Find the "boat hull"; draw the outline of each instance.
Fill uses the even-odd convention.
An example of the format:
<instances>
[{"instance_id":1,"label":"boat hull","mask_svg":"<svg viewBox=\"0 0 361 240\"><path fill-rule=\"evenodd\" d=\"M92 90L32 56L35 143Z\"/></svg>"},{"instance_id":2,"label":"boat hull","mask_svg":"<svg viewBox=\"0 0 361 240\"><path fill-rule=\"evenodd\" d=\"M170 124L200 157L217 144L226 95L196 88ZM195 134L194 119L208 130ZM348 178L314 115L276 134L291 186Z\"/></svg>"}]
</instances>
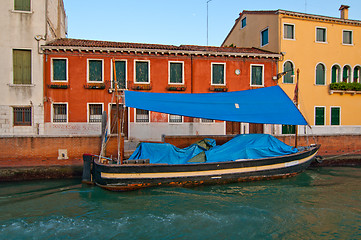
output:
<instances>
[{"instance_id":1,"label":"boat hull","mask_svg":"<svg viewBox=\"0 0 361 240\"><path fill-rule=\"evenodd\" d=\"M204 184L221 184L245 181L250 181L283 178L293 176L305 170L313 160L317 153L320 146L316 145L298 153L284 156L261 159L252 159L224 162L208 163L171 165L165 164L125 164L121 165L113 164L102 164L97 159L93 161L92 174L94 182L103 188L113 191L128 191L146 187L163 186L194 186Z\"/></svg>"}]
</instances>

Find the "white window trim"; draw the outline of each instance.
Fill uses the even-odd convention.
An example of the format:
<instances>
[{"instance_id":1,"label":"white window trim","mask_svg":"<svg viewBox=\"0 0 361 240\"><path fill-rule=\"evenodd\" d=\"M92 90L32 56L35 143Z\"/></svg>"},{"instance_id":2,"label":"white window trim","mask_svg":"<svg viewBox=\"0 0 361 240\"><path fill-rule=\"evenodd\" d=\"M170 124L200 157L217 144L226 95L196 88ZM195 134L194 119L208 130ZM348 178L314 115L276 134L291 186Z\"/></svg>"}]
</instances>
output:
<instances>
[{"instance_id":1,"label":"white window trim","mask_svg":"<svg viewBox=\"0 0 361 240\"><path fill-rule=\"evenodd\" d=\"M151 117L150 119L151 115L151 111L148 110L148 117L149 121L147 122L137 122L137 108L134 108L134 123L137 124L150 124L151 122Z\"/></svg>"},{"instance_id":2,"label":"white window trim","mask_svg":"<svg viewBox=\"0 0 361 240\"><path fill-rule=\"evenodd\" d=\"M168 84L171 85L183 85L185 84L184 77L185 73L184 75L184 61L169 61L168 64ZM170 80L170 67L171 63L181 63L182 65L182 83L171 83Z\"/></svg>"},{"instance_id":3,"label":"white window trim","mask_svg":"<svg viewBox=\"0 0 361 240\"><path fill-rule=\"evenodd\" d=\"M282 66L282 73L284 70L284 66L286 62L291 62L293 67L293 71L295 72L295 68L296 70L294 62L291 60L285 60ZM286 76L283 76L282 79L282 83L285 84L295 84L295 78L294 76L292 77L293 81L292 83L285 83L284 81L284 77Z\"/></svg>"},{"instance_id":4,"label":"white window trim","mask_svg":"<svg viewBox=\"0 0 361 240\"><path fill-rule=\"evenodd\" d=\"M211 85L214 86L226 86L226 63L218 62L212 62L211 65ZM223 84L214 84L213 81L213 65L223 65L224 67L224 75Z\"/></svg>"},{"instance_id":5,"label":"white window trim","mask_svg":"<svg viewBox=\"0 0 361 240\"><path fill-rule=\"evenodd\" d=\"M51 58L51 82L62 83L68 83L69 81L69 76L68 72L69 74L68 65L68 58L61 58L53 57L55 58ZM53 77L53 61L54 59L59 60L66 60L66 80L54 80Z\"/></svg>"},{"instance_id":6,"label":"white window trim","mask_svg":"<svg viewBox=\"0 0 361 240\"><path fill-rule=\"evenodd\" d=\"M349 46L353 46L354 44L354 39L353 41L354 37L353 30L351 30L343 29L342 32L342 45ZM345 43L344 42L344 37L343 33L346 32L344 31L351 32L351 44Z\"/></svg>"},{"instance_id":7,"label":"white window trim","mask_svg":"<svg viewBox=\"0 0 361 240\"><path fill-rule=\"evenodd\" d=\"M181 117L181 122L172 122L170 121L170 117L171 115L175 115L176 114L168 114L168 123L171 124L182 124L184 121L184 117L180 115L177 115Z\"/></svg>"},{"instance_id":8,"label":"white window trim","mask_svg":"<svg viewBox=\"0 0 361 240\"><path fill-rule=\"evenodd\" d=\"M263 47L268 45L270 41L269 27L267 27L263 29L260 31L260 47ZM264 45L262 45L262 32L266 31L267 29L268 31L268 42Z\"/></svg>"},{"instance_id":9,"label":"white window trim","mask_svg":"<svg viewBox=\"0 0 361 240\"><path fill-rule=\"evenodd\" d=\"M29 11L19 10L15 10L15 1L13 1L13 7L12 12L15 13L29 13L27 14L33 13L32 8L32 0L30 0L30 10Z\"/></svg>"},{"instance_id":10,"label":"white window trim","mask_svg":"<svg viewBox=\"0 0 361 240\"><path fill-rule=\"evenodd\" d=\"M30 48L12 48L11 51L11 57L12 55L11 64L12 76L10 80L9 86L14 86L31 87L35 86L34 81L34 67L33 50ZM29 84L15 84L14 81L14 67L13 63L14 57L13 50L29 50L31 54L31 83Z\"/></svg>"},{"instance_id":11,"label":"white window trim","mask_svg":"<svg viewBox=\"0 0 361 240\"><path fill-rule=\"evenodd\" d=\"M127 87L128 73L127 68L128 64L128 60L124 59L112 59L111 62L111 76L110 78L112 82L111 84L113 89L116 87L114 85L113 87L114 75L114 61L117 62L117 61L121 61L125 62L125 89L127 89L128 85Z\"/></svg>"},{"instance_id":12,"label":"white window trim","mask_svg":"<svg viewBox=\"0 0 361 240\"><path fill-rule=\"evenodd\" d=\"M327 27L316 26L315 29L315 42L318 43L324 44L328 44L328 41L327 34L328 36L327 31ZM324 29L325 31L325 40L324 42L320 41L317 41L317 29Z\"/></svg>"},{"instance_id":13,"label":"white window trim","mask_svg":"<svg viewBox=\"0 0 361 240\"><path fill-rule=\"evenodd\" d=\"M51 122L54 124L67 124L69 121L69 107L68 102L53 102L55 103L51 103ZM58 105L59 104L65 104L66 106L66 111L67 109L66 116L66 120L68 121L64 122L56 122L52 121L54 120L54 105Z\"/></svg>"},{"instance_id":14,"label":"white window trim","mask_svg":"<svg viewBox=\"0 0 361 240\"><path fill-rule=\"evenodd\" d=\"M325 126L326 124L326 117L327 115L326 106L314 106L314 126ZM316 108L324 108L324 120L323 125L316 125Z\"/></svg>"},{"instance_id":15,"label":"white window trim","mask_svg":"<svg viewBox=\"0 0 361 240\"><path fill-rule=\"evenodd\" d=\"M358 81L356 82L361 83L361 75L360 77L361 73L361 65L357 64L357 66L356 64L352 70L353 78L352 77L352 82L354 82L354 71L356 67L359 67L360 69L358 79Z\"/></svg>"},{"instance_id":16,"label":"white window trim","mask_svg":"<svg viewBox=\"0 0 361 240\"><path fill-rule=\"evenodd\" d=\"M342 114L341 113L341 106L330 106L330 113L329 120L330 126L339 126L343 125L340 123L342 122L341 119ZM332 118L332 109L334 108L338 108L340 109L339 114L339 125L333 125L331 124Z\"/></svg>"},{"instance_id":17,"label":"white window trim","mask_svg":"<svg viewBox=\"0 0 361 240\"><path fill-rule=\"evenodd\" d=\"M95 104L103 106L102 107L102 114L104 110L104 103L94 102L88 102L87 105L87 123L92 124L98 124L102 122L90 122L90 105L95 105Z\"/></svg>"},{"instance_id":18,"label":"white window trim","mask_svg":"<svg viewBox=\"0 0 361 240\"><path fill-rule=\"evenodd\" d=\"M263 87L264 85L264 64L250 64L250 86L255 87ZM252 82L252 67L254 66L262 66L262 85L253 85Z\"/></svg>"},{"instance_id":19,"label":"white window trim","mask_svg":"<svg viewBox=\"0 0 361 240\"><path fill-rule=\"evenodd\" d=\"M150 60L134 60L134 83L137 84L150 84L151 80L150 71L151 66L150 65ZM137 82L136 79L137 79L136 76L136 63L139 62L147 62L148 64L148 82Z\"/></svg>"},{"instance_id":20,"label":"white window trim","mask_svg":"<svg viewBox=\"0 0 361 240\"><path fill-rule=\"evenodd\" d=\"M327 69L326 64L322 62L318 62L317 64L316 62L314 73L315 74L314 77L315 77L314 80L314 85L317 86L323 86L327 85ZM316 83L317 73L317 67L320 63L321 64L323 65L325 69L324 68L325 74L325 83L323 84L318 84Z\"/></svg>"},{"instance_id":21,"label":"white window trim","mask_svg":"<svg viewBox=\"0 0 361 240\"><path fill-rule=\"evenodd\" d=\"M244 29L247 25L247 17L245 17L241 19L240 24L240 29ZM245 18L246 20L246 25L244 26L242 26L242 23Z\"/></svg>"},{"instance_id":22,"label":"white window trim","mask_svg":"<svg viewBox=\"0 0 361 240\"><path fill-rule=\"evenodd\" d=\"M295 29L295 24L291 23L283 23L283 38L284 40L288 40L295 41L296 40ZM285 25L292 25L293 27L293 37L295 38L285 38Z\"/></svg>"},{"instance_id":23,"label":"white window trim","mask_svg":"<svg viewBox=\"0 0 361 240\"><path fill-rule=\"evenodd\" d=\"M87 59L87 83L104 83L104 59ZM102 62L102 81L90 81L89 78L89 62L93 60L100 61Z\"/></svg>"},{"instance_id":24,"label":"white window trim","mask_svg":"<svg viewBox=\"0 0 361 240\"><path fill-rule=\"evenodd\" d=\"M332 82L332 69L335 65L336 66L339 68L338 76L338 79L335 80L339 80L335 82L337 83L342 82L342 69L340 65L341 64L335 63L331 66L330 77L330 85Z\"/></svg>"},{"instance_id":25,"label":"white window trim","mask_svg":"<svg viewBox=\"0 0 361 240\"><path fill-rule=\"evenodd\" d=\"M346 66L349 68L349 76L347 80L347 83L350 83L351 79L353 79L353 71L352 67L348 64L346 64L342 67L341 74L341 79L342 81L340 82L343 82L343 71Z\"/></svg>"}]
</instances>

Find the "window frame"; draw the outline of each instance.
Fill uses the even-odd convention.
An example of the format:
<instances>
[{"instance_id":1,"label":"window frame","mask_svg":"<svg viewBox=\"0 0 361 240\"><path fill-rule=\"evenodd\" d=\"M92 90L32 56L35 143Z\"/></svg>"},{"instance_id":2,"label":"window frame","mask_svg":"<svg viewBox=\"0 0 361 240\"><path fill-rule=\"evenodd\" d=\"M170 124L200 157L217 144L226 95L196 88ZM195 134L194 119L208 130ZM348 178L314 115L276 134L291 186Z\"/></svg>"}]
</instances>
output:
<instances>
[{"instance_id":1,"label":"window frame","mask_svg":"<svg viewBox=\"0 0 361 240\"><path fill-rule=\"evenodd\" d=\"M67 83L69 82L68 65L69 67L68 62L68 58L63 58L53 57L55 58L51 58L51 82L63 83ZM66 60L66 80L54 80L54 61L52 60Z\"/></svg>"},{"instance_id":2,"label":"window frame","mask_svg":"<svg viewBox=\"0 0 361 240\"><path fill-rule=\"evenodd\" d=\"M337 74L335 83L337 83L341 82L341 70L342 70L340 65L337 63L336 63L332 65L331 70L331 75L330 79L331 79L330 83L334 83L332 82L333 80L333 68L336 67L338 68L338 72Z\"/></svg>"},{"instance_id":3,"label":"window frame","mask_svg":"<svg viewBox=\"0 0 361 240\"><path fill-rule=\"evenodd\" d=\"M98 124L102 122L102 115L104 111L104 103L92 102L88 102L87 105L87 123L94 124ZM101 113L100 117L101 115L100 121L91 121L90 116L91 116L90 105L101 105Z\"/></svg>"},{"instance_id":4,"label":"window frame","mask_svg":"<svg viewBox=\"0 0 361 240\"><path fill-rule=\"evenodd\" d=\"M350 83L353 77L353 73L352 68L350 65L346 64L342 67L342 82ZM347 68L349 74L345 82L344 79L344 69Z\"/></svg>"},{"instance_id":5,"label":"window frame","mask_svg":"<svg viewBox=\"0 0 361 240\"><path fill-rule=\"evenodd\" d=\"M314 106L314 125L317 126L325 126L326 120L326 107L324 106ZM317 116L316 112L317 108L322 108L323 110L323 124L317 124Z\"/></svg>"},{"instance_id":6,"label":"window frame","mask_svg":"<svg viewBox=\"0 0 361 240\"><path fill-rule=\"evenodd\" d=\"M291 23L283 23L283 39L286 40L296 40L295 33L295 24ZM286 34L285 27L286 25L291 26L292 26L292 32L293 38L289 38L285 37L285 32Z\"/></svg>"},{"instance_id":7,"label":"window frame","mask_svg":"<svg viewBox=\"0 0 361 240\"><path fill-rule=\"evenodd\" d=\"M264 68L264 64L250 64L250 86L253 87L264 87L264 73L265 69ZM256 85L252 84L252 67L256 66L255 67L259 66L262 67L262 85Z\"/></svg>"},{"instance_id":8,"label":"window frame","mask_svg":"<svg viewBox=\"0 0 361 240\"><path fill-rule=\"evenodd\" d=\"M285 82L285 78L288 73L286 74L282 77L282 83L285 84L295 84L294 75L292 78L292 71L289 73L291 74L292 82ZM283 66L283 72L285 72L285 65L288 61L289 62L292 64L293 70L295 70L295 66L293 62L294 61L289 60L285 60L287 61L284 61Z\"/></svg>"},{"instance_id":9,"label":"window frame","mask_svg":"<svg viewBox=\"0 0 361 240\"><path fill-rule=\"evenodd\" d=\"M322 43L326 44L328 43L327 38L327 27L323 27L317 26L315 28L315 42L318 43ZM317 36L318 36L317 34L318 30L325 30L325 34L324 38L325 36L325 41L321 41L317 40Z\"/></svg>"},{"instance_id":10,"label":"window frame","mask_svg":"<svg viewBox=\"0 0 361 240\"><path fill-rule=\"evenodd\" d=\"M69 121L69 117L68 112L69 114L69 109L68 102L55 102L51 104L51 122L54 124L67 124ZM54 121L55 114L54 112L55 108L54 110L54 105L60 105L62 104L66 105L66 121L64 122L60 122Z\"/></svg>"},{"instance_id":11,"label":"window frame","mask_svg":"<svg viewBox=\"0 0 361 240\"><path fill-rule=\"evenodd\" d=\"M322 62L320 62L316 64L315 71L315 80L314 84L317 86L325 86L327 82L327 75L326 77L327 70L326 65ZM321 64L324 68L324 83L322 84L317 83L317 66Z\"/></svg>"},{"instance_id":12,"label":"window frame","mask_svg":"<svg viewBox=\"0 0 361 240\"><path fill-rule=\"evenodd\" d=\"M168 114L168 123L173 124L182 124L184 121L184 117L180 115L170 114ZM171 116L176 116L181 118L181 121L173 121L175 122L171 121Z\"/></svg>"},{"instance_id":13,"label":"window frame","mask_svg":"<svg viewBox=\"0 0 361 240\"><path fill-rule=\"evenodd\" d=\"M125 88L123 89L127 89L128 85L127 87L128 72L127 70L128 64L128 60L126 59L112 59L111 62L111 87L114 89L115 88L114 83L114 66L116 63L117 62L125 62Z\"/></svg>"},{"instance_id":14,"label":"window frame","mask_svg":"<svg viewBox=\"0 0 361 240\"><path fill-rule=\"evenodd\" d=\"M200 123L205 124L212 124L216 121L211 119L210 119L200 118Z\"/></svg>"},{"instance_id":15,"label":"window frame","mask_svg":"<svg viewBox=\"0 0 361 240\"><path fill-rule=\"evenodd\" d=\"M267 27L263 29L260 31L260 46L263 47L269 44L269 27ZM263 40L262 42L263 36L263 32L266 32L267 30L267 43L263 44Z\"/></svg>"},{"instance_id":16,"label":"window frame","mask_svg":"<svg viewBox=\"0 0 361 240\"><path fill-rule=\"evenodd\" d=\"M32 49L26 48L13 48L12 51L12 76L12 81L11 85L18 86L32 86L33 84L33 56ZM30 52L30 83L15 83L15 76L14 59L14 51L26 51Z\"/></svg>"},{"instance_id":17,"label":"window frame","mask_svg":"<svg viewBox=\"0 0 361 240\"><path fill-rule=\"evenodd\" d=\"M149 124L151 122L150 115L151 111L142 109L135 108L134 111L134 122L137 124ZM137 114L137 110L149 111L148 112L148 121L143 121L145 122L141 121L138 121Z\"/></svg>"},{"instance_id":18,"label":"window frame","mask_svg":"<svg viewBox=\"0 0 361 240\"><path fill-rule=\"evenodd\" d=\"M104 59L95 59L89 58L91 59L87 59L87 83L104 83ZM90 78L90 61L101 61L102 63L102 74L101 78L102 77L101 81L92 81L88 78Z\"/></svg>"},{"instance_id":19,"label":"window frame","mask_svg":"<svg viewBox=\"0 0 361 240\"><path fill-rule=\"evenodd\" d=\"M226 86L226 63L222 62L212 62L211 65L211 85L214 86ZM223 78L223 83L220 84L214 83L213 74L213 66L215 65L223 65L223 73L224 71Z\"/></svg>"},{"instance_id":20,"label":"window frame","mask_svg":"<svg viewBox=\"0 0 361 240\"><path fill-rule=\"evenodd\" d=\"M341 107L339 106L331 106L330 109L330 125L333 126L341 126ZM332 120L333 119L332 116L333 109L339 109L338 122L338 124L331 124L333 123Z\"/></svg>"},{"instance_id":21,"label":"window frame","mask_svg":"<svg viewBox=\"0 0 361 240\"><path fill-rule=\"evenodd\" d=\"M150 60L134 60L134 83L137 84L150 84L151 80L150 71ZM146 62L148 65L148 82L137 82L137 72L136 67L138 62Z\"/></svg>"},{"instance_id":22,"label":"window frame","mask_svg":"<svg viewBox=\"0 0 361 240\"><path fill-rule=\"evenodd\" d=\"M13 115L13 126L16 127L27 127L32 126L33 122L33 110L31 106L14 106L12 107L13 109L12 113ZM25 119L25 111L21 112L21 114L23 117L23 121L21 122L16 121L16 113L15 109L30 109L30 122L26 122Z\"/></svg>"},{"instance_id":23,"label":"window frame","mask_svg":"<svg viewBox=\"0 0 361 240\"><path fill-rule=\"evenodd\" d=\"M183 85L185 84L184 75L184 61L168 61L168 84L171 85ZM171 82L171 64L174 63L182 64L182 81L181 83L177 83Z\"/></svg>"},{"instance_id":24,"label":"window frame","mask_svg":"<svg viewBox=\"0 0 361 240\"><path fill-rule=\"evenodd\" d=\"M353 74L352 81L354 82L361 83L360 78L361 78L360 74L361 76L361 66L359 65L355 65L353 69ZM355 70L358 69L358 75L356 81L355 80Z\"/></svg>"},{"instance_id":25,"label":"window frame","mask_svg":"<svg viewBox=\"0 0 361 240\"><path fill-rule=\"evenodd\" d=\"M343 29L342 32L342 44L348 46L353 46L354 42L353 41L353 30L349 30ZM351 43L345 43L344 34L345 32L349 32L351 34L350 39Z\"/></svg>"},{"instance_id":26,"label":"window frame","mask_svg":"<svg viewBox=\"0 0 361 240\"><path fill-rule=\"evenodd\" d=\"M29 10L19 10L15 9L15 1L17 0L14 0L13 3L13 12L28 13L32 13L32 0L29 0Z\"/></svg>"},{"instance_id":27,"label":"window frame","mask_svg":"<svg viewBox=\"0 0 361 240\"><path fill-rule=\"evenodd\" d=\"M241 29L245 28L247 25L247 17L245 17L241 19Z\"/></svg>"}]
</instances>

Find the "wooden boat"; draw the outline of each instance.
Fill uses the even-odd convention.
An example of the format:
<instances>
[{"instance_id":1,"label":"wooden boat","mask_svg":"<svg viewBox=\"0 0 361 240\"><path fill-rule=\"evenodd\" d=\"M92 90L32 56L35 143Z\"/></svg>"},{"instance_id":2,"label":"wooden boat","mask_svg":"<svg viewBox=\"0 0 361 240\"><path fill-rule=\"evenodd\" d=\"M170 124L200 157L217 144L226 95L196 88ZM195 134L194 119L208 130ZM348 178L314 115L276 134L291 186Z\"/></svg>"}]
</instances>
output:
<instances>
[{"instance_id":1,"label":"wooden boat","mask_svg":"<svg viewBox=\"0 0 361 240\"><path fill-rule=\"evenodd\" d=\"M282 155L260 158L238 158L227 161L227 153L220 157L218 161L194 163L169 164L165 162L161 163L152 162L146 159L139 159L123 161L118 159L117 163L107 157L84 154L84 163L83 182L92 182L103 188L114 191L127 191L146 187L163 186L191 186L203 184L219 184L243 181L283 178L295 175L305 170L316 156L320 145L312 145L303 148L296 152ZM276 124L301 125L309 125L295 105L288 97L279 86L237 92L202 94L167 94L125 91L125 106L152 111L195 117L228 121ZM197 107L199 102L201 108Z\"/></svg>"}]
</instances>

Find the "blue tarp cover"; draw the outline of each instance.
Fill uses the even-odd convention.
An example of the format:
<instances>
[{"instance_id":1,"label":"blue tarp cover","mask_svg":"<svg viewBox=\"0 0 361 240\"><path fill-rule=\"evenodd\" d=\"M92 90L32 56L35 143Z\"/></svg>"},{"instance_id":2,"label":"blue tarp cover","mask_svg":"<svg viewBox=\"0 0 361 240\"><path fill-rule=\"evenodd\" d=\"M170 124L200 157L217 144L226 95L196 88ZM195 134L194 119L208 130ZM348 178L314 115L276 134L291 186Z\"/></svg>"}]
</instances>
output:
<instances>
[{"instance_id":1,"label":"blue tarp cover","mask_svg":"<svg viewBox=\"0 0 361 240\"><path fill-rule=\"evenodd\" d=\"M274 86L259 89L220 93L198 93L194 94L178 93L155 93L132 91L125 91L125 105L129 107L158 112L184 116L202 118L215 120L241 122L271 124L300 125L307 125L307 122L292 101L282 89L278 86Z\"/></svg>"},{"instance_id":2,"label":"blue tarp cover","mask_svg":"<svg viewBox=\"0 0 361 240\"><path fill-rule=\"evenodd\" d=\"M256 159L286 155L298 152L298 150L284 143L271 135L265 134L241 134L243 135L238 135L223 145L215 146L215 140L209 140L212 147L208 150L205 149L196 144L193 144L187 148L181 149L167 143L140 143L135 152L131 155L129 159L149 159L151 163L180 164L190 163L188 161L200 153L204 152L206 156L206 162L214 162L233 161L241 159Z\"/></svg>"}]
</instances>

